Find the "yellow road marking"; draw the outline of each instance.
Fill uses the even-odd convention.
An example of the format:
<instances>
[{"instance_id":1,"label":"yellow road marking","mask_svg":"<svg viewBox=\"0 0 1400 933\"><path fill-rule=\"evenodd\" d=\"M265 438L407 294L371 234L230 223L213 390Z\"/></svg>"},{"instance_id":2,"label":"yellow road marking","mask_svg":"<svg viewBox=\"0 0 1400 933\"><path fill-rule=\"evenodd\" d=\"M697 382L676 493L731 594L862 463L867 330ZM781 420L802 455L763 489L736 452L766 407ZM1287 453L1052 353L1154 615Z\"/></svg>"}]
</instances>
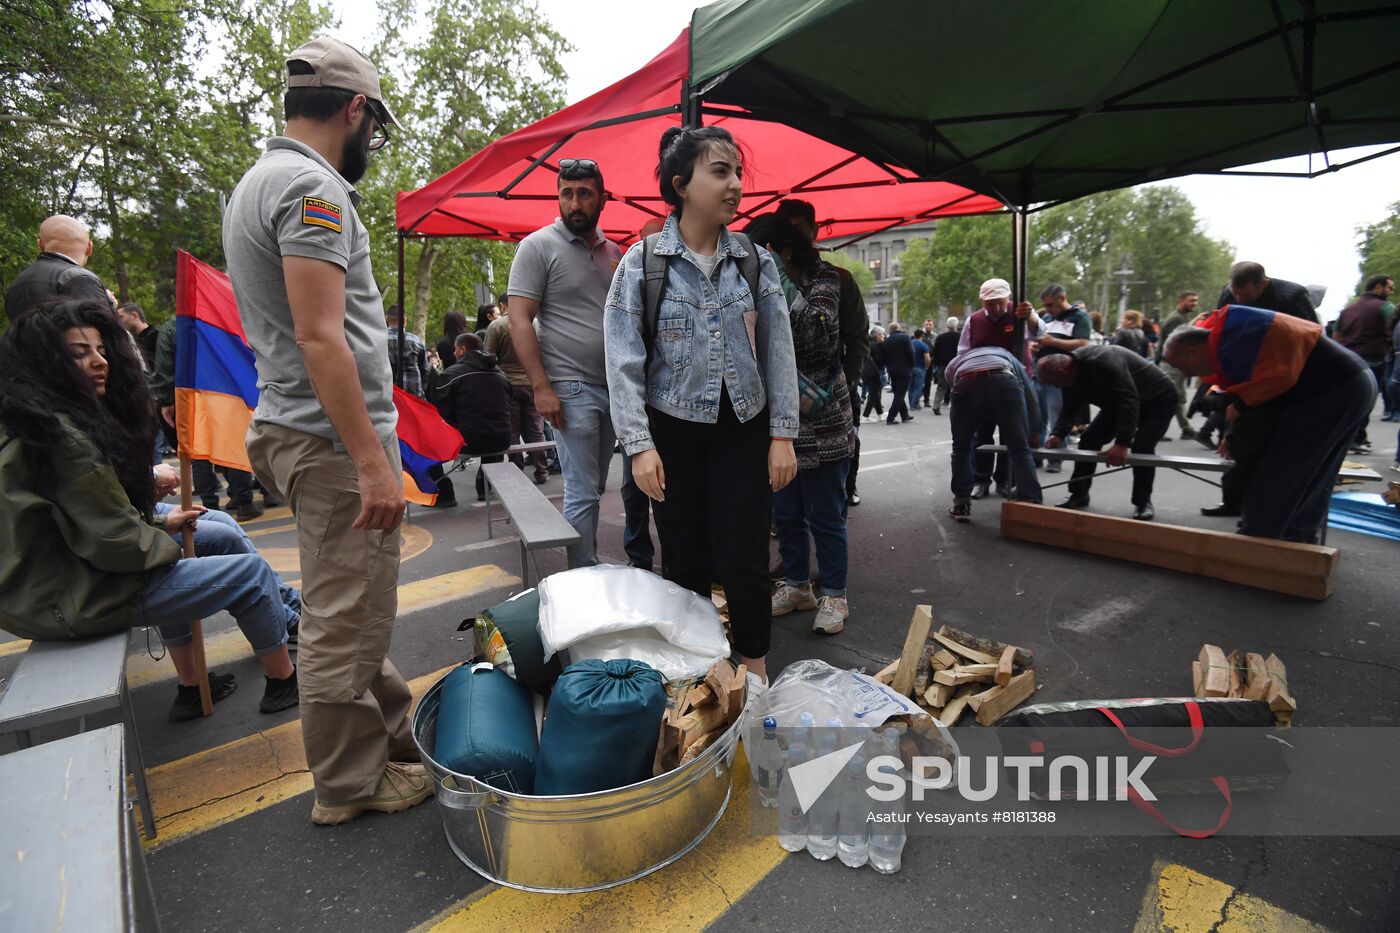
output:
<instances>
[{"instance_id":1,"label":"yellow road marking","mask_svg":"<svg viewBox=\"0 0 1400 933\"><path fill-rule=\"evenodd\" d=\"M483 565L428 578L399 586L399 617L493 590L519 585L520 579L495 565ZM249 656L251 649L241 631L235 627L205 637L206 665L212 668ZM130 656L127 667L127 682L131 689L174 678L174 668L167 659L155 660L145 652Z\"/></svg>"},{"instance_id":2,"label":"yellow road marking","mask_svg":"<svg viewBox=\"0 0 1400 933\"><path fill-rule=\"evenodd\" d=\"M294 522L289 524L273 525L268 527L249 530L245 530L247 535L252 538L295 530L296 526Z\"/></svg>"},{"instance_id":3,"label":"yellow road marking","mask_svg":"<svg viewBox=\"0 0 1400 933\"><path fill-rule=\"evenodd\" d=\"M232 821L313 789L313 783L305 758L299 719L148 770L148 779L158 832L157 840L142 842L149 848L163 846ZM450 666L413 680L408 683L416 699L450 670Z\"/></svg>"},{"instance_id":4,"label":"yellow road marking","mask_svg":"<svg viewBox=\"0 0 1400 933\"><path fill-rule=\"evenodd\" d=\"M1181 865L1156 862L1153 867L1155 881L1147 893L1133 933L1260 933L1325 933L1325 929L1260 899L1240 892L1238 888L1196 872Z\"/></svg>"},{"instance_id":5,"label":"yellow road marking","mask_svg":"<svg viewBox=\"0 0 1400 933\"><path fill-rule=\"evenodd\" d=\"M29 647L30 641L26 639L19 639L0 643L0 657L4 657L25 651Z\"/></svg>"},{"instance_id":6,"label":"yellow road marking","mask_svg":"<svg viewBox=\"0 0 1400 933\"><path fill-rule=\"evenodd\" d=\"M635 882L604 891L567 896L534 894L501 887L487 888L488 893L461 901L418 929L424 933L518 928L525 917L531 930L700 930L718 918L780 863L787 854L772 836L751 836L749 813L749 768L742 751L735 757L733 789L728 810L708 838L682 860Z\"/></svg>"}]
</instances>

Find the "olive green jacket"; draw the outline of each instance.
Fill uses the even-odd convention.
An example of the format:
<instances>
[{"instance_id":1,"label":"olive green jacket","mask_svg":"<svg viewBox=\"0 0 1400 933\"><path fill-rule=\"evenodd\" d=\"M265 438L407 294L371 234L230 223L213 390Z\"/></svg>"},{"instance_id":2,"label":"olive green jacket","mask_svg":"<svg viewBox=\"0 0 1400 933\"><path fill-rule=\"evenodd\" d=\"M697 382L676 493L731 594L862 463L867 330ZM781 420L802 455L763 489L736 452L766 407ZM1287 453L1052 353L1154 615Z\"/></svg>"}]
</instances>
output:
<instances>
[{"instance_id":1,"label":"olive green jacket","mask_svg":"<svg viewBox=\"0 0 1400 933\"><path fill-rule=\"evenodd\" d=\"M103 634L140 624L133 606L147 583L148 571L175 563L181 556L180 548L168 534L146 522L128 498L113 469L102 460L93 444L73 428L68 442L55 453L54 481L40 490L23 457L23 443L0 427L0 628L21 637L39 640L66 640Z\"/></svg>"}]
</instances>

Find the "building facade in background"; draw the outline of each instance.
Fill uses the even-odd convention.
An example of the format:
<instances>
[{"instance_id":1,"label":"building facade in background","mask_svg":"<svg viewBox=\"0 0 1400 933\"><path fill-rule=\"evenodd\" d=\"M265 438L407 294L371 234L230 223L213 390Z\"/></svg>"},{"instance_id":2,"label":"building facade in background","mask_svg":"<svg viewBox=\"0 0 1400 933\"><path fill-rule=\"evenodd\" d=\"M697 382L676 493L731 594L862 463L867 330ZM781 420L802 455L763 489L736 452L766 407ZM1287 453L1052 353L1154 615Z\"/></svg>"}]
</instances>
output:
<instances>
[{"instance_id":1,"label":"building facade in background","mask_svg":"<svg viewBox=\"0 0 1400 933\"><path fill-rule=\"evenodd\" d=\"M921 239L932 239L936 221L929 221L899 227L869 236L841 250L870 271L874 277L874 289L863 296L871 322L885 325L900 318L900 288L902 281L901 258L911 243ZM839 241L831 241L818 245L828 249Z\"/></svg>"}]
</instances>

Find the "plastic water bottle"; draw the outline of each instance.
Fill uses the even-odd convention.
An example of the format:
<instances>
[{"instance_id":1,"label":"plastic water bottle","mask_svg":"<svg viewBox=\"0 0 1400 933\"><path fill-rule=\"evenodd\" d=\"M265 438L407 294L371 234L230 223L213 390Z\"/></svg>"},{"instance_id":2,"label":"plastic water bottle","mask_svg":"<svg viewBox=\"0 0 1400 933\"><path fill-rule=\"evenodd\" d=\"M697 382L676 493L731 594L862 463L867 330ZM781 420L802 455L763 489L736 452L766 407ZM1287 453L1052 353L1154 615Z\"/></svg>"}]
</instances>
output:
<instances>
[{"instance_id":1,"label":"plastic water bottle","mask_svg":"<svg viewBox=\"0 0 1400 933\"><path fill-rule=\"evenodd\" d=\"M803 712L799 714L798 724L789 740L789 746L793 743L799 743L810 749L815 747L816 741L814 734L815 726L815 716L809 712Z\"/></svg>"},{"instance_id":2,"label":"plastic water bottle","mask_svg":"<svg viewBox=\"0 0 1400 933\"><path fill-rule=\"evenodd\" d=\"M778 797L778 842L786 851L795 852L803 850L807 844L807 818L802 808L791 780L783 780L780 786ZM789 745L786 757L784 772L810 759L807 748L801 741L795 741Z\"/></svg>"},{"instance_id":3,"label":"plastic water bottle","mask_svg":"<svg viewBox=\"0 0 1400 933\"><path fill-rule=\"evenodd\" d=\"M779 789L783 779L784 763L784 754L778 744L777 735L777 720L773 717L768 717L763 720L761 738L753 750L750 759L751 773L762 807L778 807Z\"/></svg>"},{"instance_id":4,"label":"plastic water bottle","mask_svg":"<svg viewBox=\"0 0 1400 933\"><path fill-rule=\"evenodd\" d=\"M902 821L906 815L904 801L901 797L892 801L875 802L875 814L882 819L872 820L868 847L869 863L878 873L893 874L900 870L903 850L907 836L906 824ZM884 754L898 757L898 738L891 741L887 732Z\"/></svg>"},{"instance_id":5,"label":"plastic water bottle","mask_svg":"<svg viewBox=\"0 0 1400 933\"><path fill-rule=\"evenodd\" d=\"M858 752L848 764L840 781L841 791L838 819L838 856L841 862L848 867L857 868L864 866L868 862L870 825L868 820L873 800L867 795L866 757Z\"/></svg>"},{"instance_id":6,"label":"plastic water bottle","mask_svg":"<svg viewBox=\"0 0 1400 933\"><path fill-rule=\"evenodd\" d=\"M808 832L807 851L817 860L828 860L835 856L837 851L837 824L842 784L840 780L833 780L813 804L807 815ZM827 726L821 733L818 755L822 756L836 752L842 726L841 719L828 719Z\"/></svg>"}]
</instances>

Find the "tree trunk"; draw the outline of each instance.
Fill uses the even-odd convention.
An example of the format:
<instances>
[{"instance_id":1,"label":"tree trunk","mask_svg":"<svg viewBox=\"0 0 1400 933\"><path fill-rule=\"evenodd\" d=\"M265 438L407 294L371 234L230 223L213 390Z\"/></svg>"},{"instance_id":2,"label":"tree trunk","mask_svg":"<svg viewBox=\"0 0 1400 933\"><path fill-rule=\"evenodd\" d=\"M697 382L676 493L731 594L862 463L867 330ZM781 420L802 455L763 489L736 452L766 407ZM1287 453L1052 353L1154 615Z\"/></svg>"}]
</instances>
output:
<instances>
[{"instance_id":1,"label":"tree trunk","mask_svg":"<svg viewBox=\"0 0 1400 933\"><path fill-rule=\"evenodd\" d=\"M439 255L438 243L434 240L428 239L423 241L419 257L414 291L412 323L411 331L421 337L425 338L425 334L432 289L432 269Z\"/></svg>"},{"instance_id":2,"label":"tree trunk","mask_svg":"<svg viewBox=\"0 0 1400 933\"><path fill-rule=\"evenodd\" d=\"M110 236L108 246L111 250L114 269L117 281L116 293L119 304L127 301L129 294L128 276L124 260L123 244L120 217L115 196L115 183L110 155L110 139L103 147L103 170L102 183L107 207Z\"/></svg>"}]
</instances>

